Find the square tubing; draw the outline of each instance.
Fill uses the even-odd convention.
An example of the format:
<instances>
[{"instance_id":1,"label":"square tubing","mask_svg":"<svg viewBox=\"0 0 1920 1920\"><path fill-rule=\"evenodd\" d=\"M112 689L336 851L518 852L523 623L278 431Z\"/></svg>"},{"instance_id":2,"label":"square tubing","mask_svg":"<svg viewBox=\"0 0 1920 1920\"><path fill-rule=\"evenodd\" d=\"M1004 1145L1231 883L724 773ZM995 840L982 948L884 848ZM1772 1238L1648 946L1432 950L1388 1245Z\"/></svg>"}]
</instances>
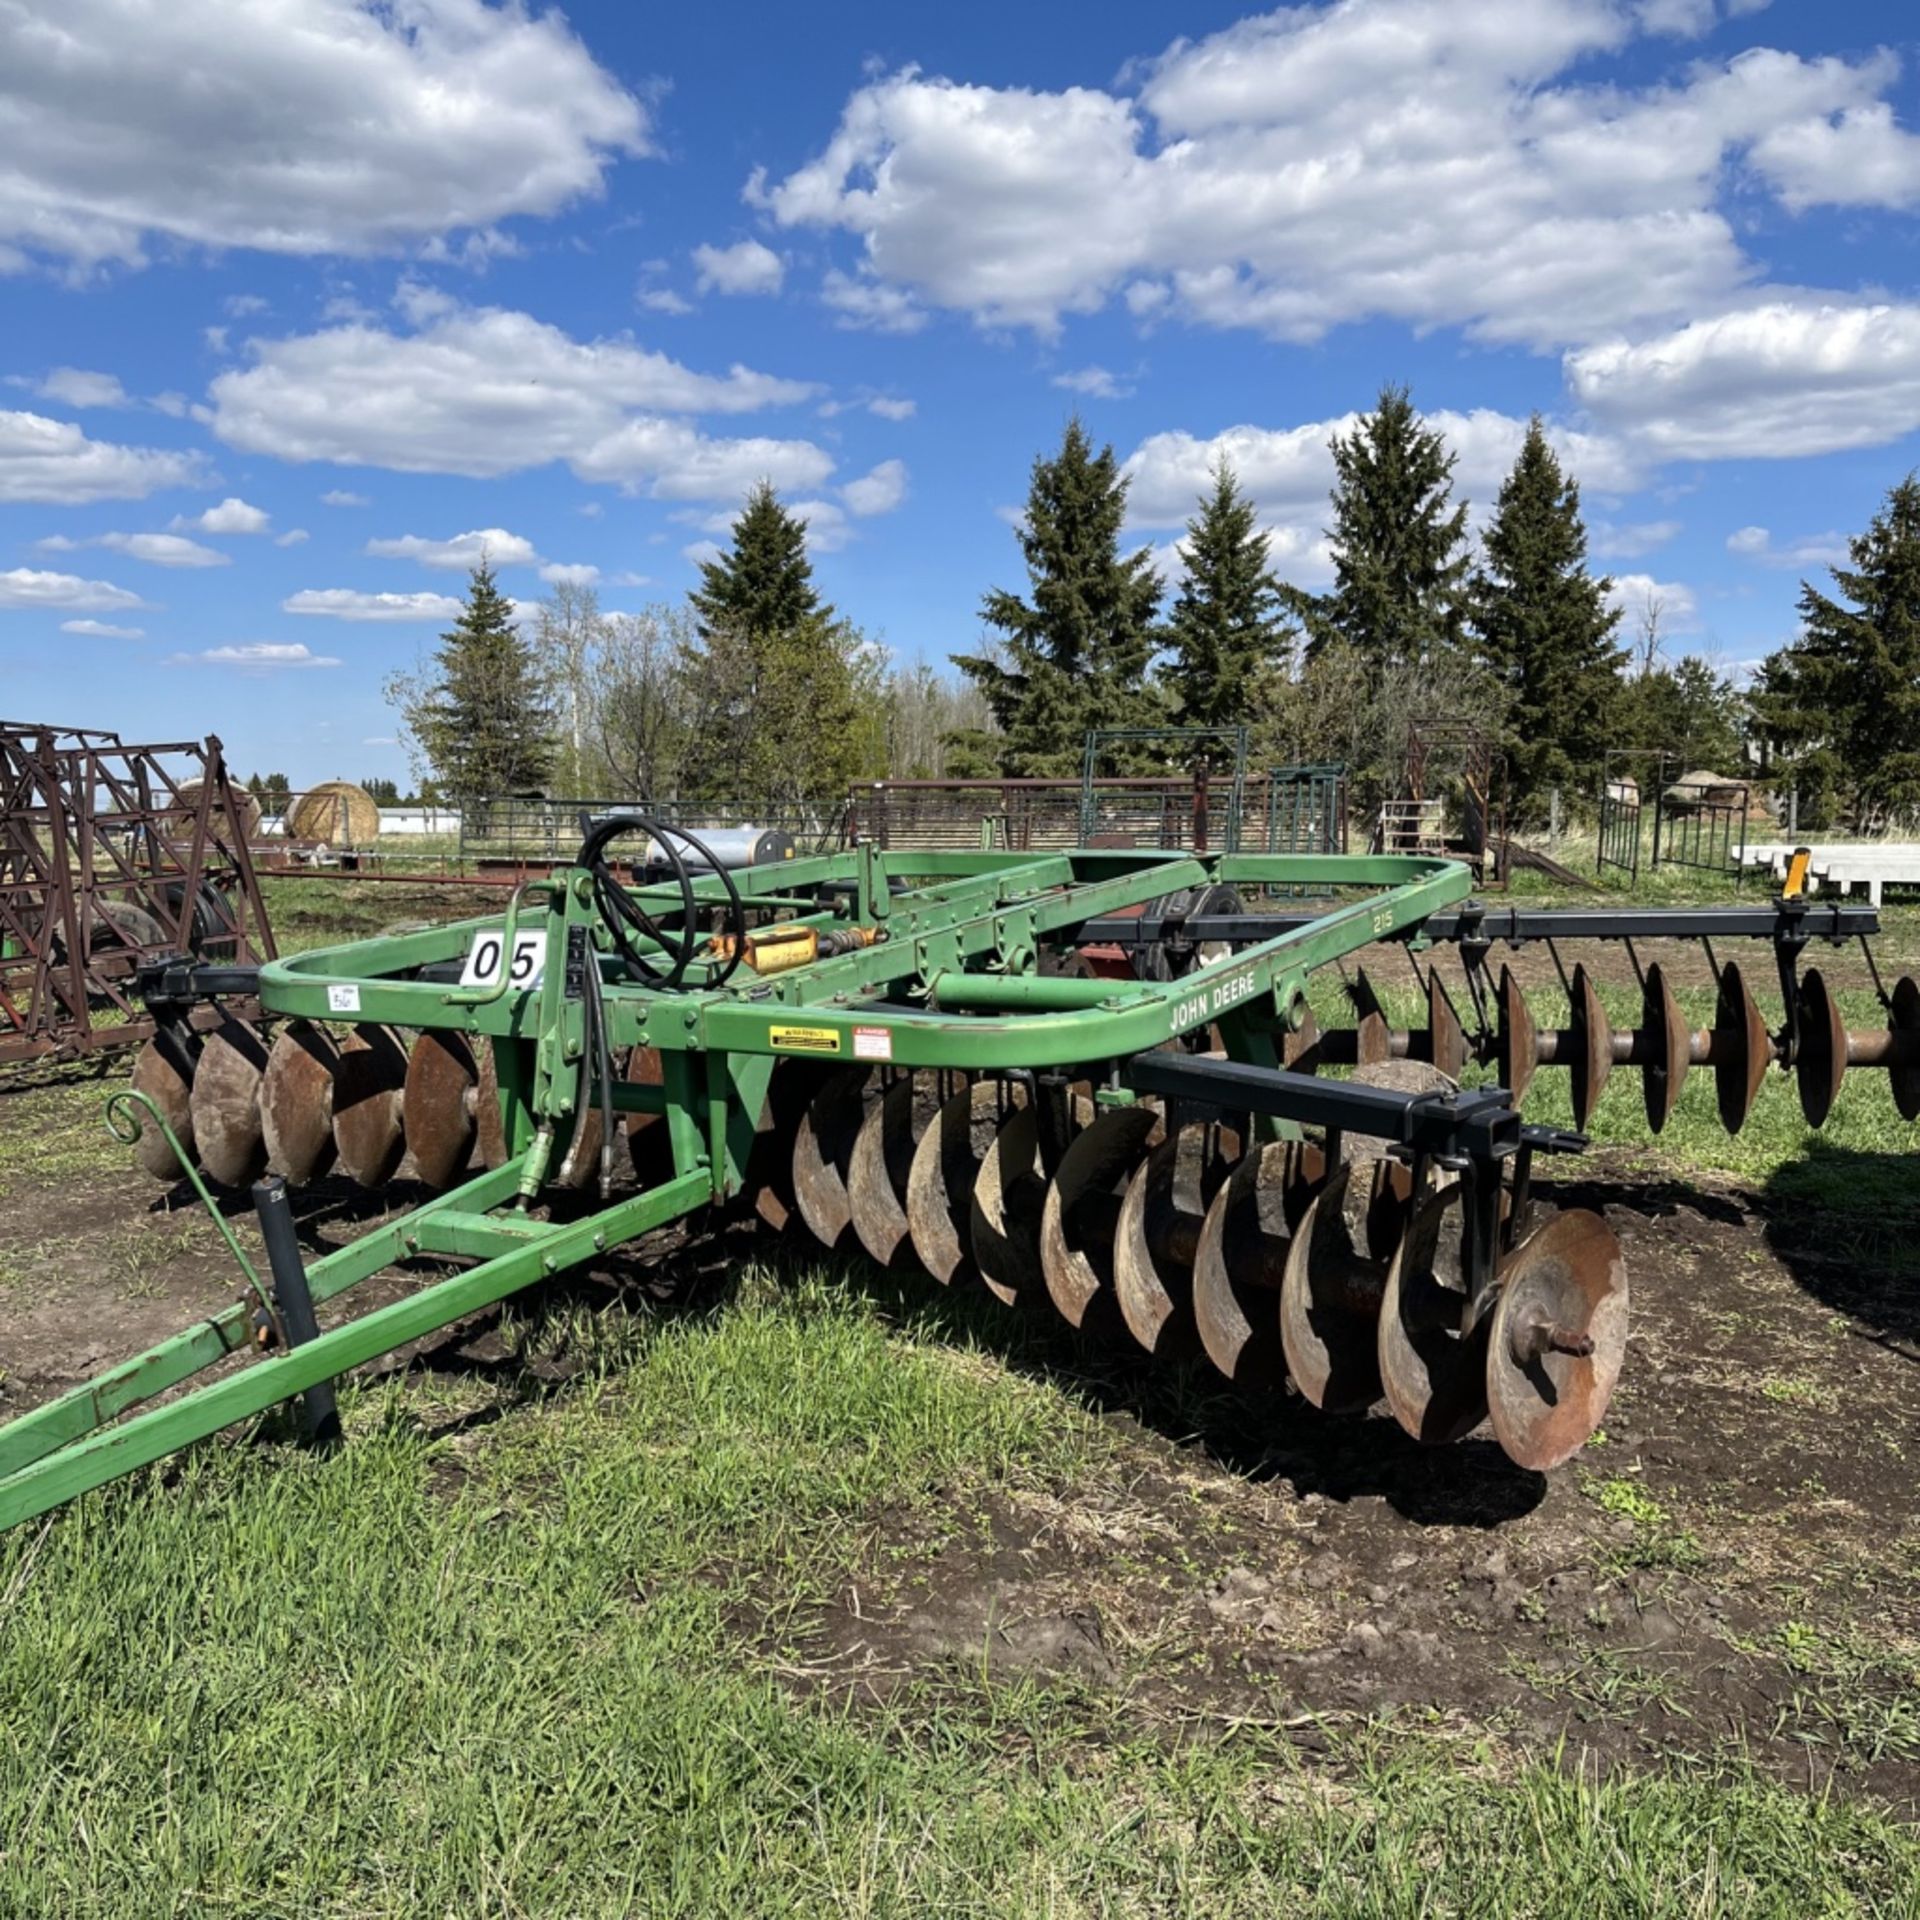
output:
<instances>
[{"instance_id":1,"label":"square tubing","mask_svg":"<svg viewBox=\"0 0 1920 1920\"><path fill-rule=\"evenodd\" d=\"M300 1347L317 1339L320 1331L288 1200L285 1180L272 1174L250 1189L273 1277L275 1295L290 1347ZM339 1443L341 1432L333 1381L329 1379L310 1384L302 1394L303 1417L310 1445L327 1449Z\"/></svg>"}]
</instances>

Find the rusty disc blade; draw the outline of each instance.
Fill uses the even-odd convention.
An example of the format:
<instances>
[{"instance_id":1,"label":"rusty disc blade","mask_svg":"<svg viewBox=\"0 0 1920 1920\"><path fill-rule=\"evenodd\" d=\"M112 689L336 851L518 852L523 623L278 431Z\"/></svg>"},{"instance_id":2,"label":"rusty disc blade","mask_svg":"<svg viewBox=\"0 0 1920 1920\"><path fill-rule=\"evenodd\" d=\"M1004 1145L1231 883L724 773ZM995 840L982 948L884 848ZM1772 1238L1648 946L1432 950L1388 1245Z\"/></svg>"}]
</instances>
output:
<instances>
[{"instance_id":1,"label":"rusty disc blade","mask_svg":"<svg viewBox=\"0 0 1920 1920\"><path fill-rule=\"evenodd\" d=\"M150 1038L139 1051L131 1076L131 1088L149 1096L190 1161L196 1153L191 1104L191 1072L182 1070L198 1060L198 1037L184 1060L164 1040ZM133 1149L136 1162L149 1175L170 1184L184 1176L184 1171L163 1134L141 1113L142 1129Z\"/></svg>"},{"instance_id":2,"label":"rusty disc blade","mask_svg":"<svg viewBox=\"0 0 1920 1920\"><path fill-rule=\"evenodd\" d=\"M267 1160L259 1099L269 1048L258 1032L236 1019L226 1016L205 1036L190 1095L194 1145L203 1171L216 1183L231 1188L245 1187L265 1170Z\"/></svg>"},{"instance_id":3,"label":"rusty disc blade","mask_svg":"<svg viewBox=\"0 0 1920 1920\"><path fill-rule=\"evenodd\" d=\"M852 1204L845 1180L853 1148L865 1113L866 1095L874 1074L869 1067L848 1067L833 1072L812 1096L793 1139L793 1183L800 1214L820 1242L830 1250L852 1240Z\"/></svg>"},{"instance_id":4,"label":"rusty disc blade","mask_svg":"<svg viewBox=\"0 0 1920 1920\"><path fill-rule=\"evenodd\" d=\"M480 1073L473 1045L464 1034L449 1030L424 1030L417 1036L408 1061L403 1094L403 1130L418 1178L431 1187L446 1188L454 1184L470 1160L477 1137L476 1097Z\"/></svg>"},{"instance_id":5,"label":"rusty disc blade","mask_svg":"<svg viewBox=\"0 0 1920 1920\"><path fill-rule=\"evenodd\" d=\"M1648 1124L1655 1134L1661 1132L1678 1103L1689 1067L1691 1036L1662 968L1655 962L1647 968L1643 992L1642 1032L1650 1038L1656 1053L1643 1066L1643 1097Z\"/></svg>"},{"instance_id":6,"label":"rusty disc blade","mask_svg":"<svg viewBox=\"0 0 1920 1920\"><path fill-rule=\"evenodd\" d=\"M1896 1033L1920 1030L1920 986L1911 975L1903 975L1896 983L1890 997L1889 1028ZM1920 1117L1920 1066L1896 1065L1890 1069L1890 1083L1896 1106L1902 1118L1910 1122Z\"/></svg>"},{"instance_id":7,"label":"rusty disc blade","mask_svg":"<svg viewBox=\"0 0 1920 1920\"><path fill-rule=\"evenodd\" d=\"M1386 1062L1390 1055L1390 1028L1377 994L1364 967L1356 967L1354 979L1348 985L1348 996L1356 1014L1356 1065L1369 1066Z\"/></svg>"},{"instance_id":8,"label":"rusty disc blade","mask_svg":"<svg viewBox=\"0 0 1920 1920\"><path fill-rule=\"evenodd\" d=\"M1572 1102L1575 1127L1583 1130L1599 1102L1612 1068L1612 1031L1592 980L1583 964L1576 967L1571 998L1570 1032L1572 1039Z\"/></svg>"},{"instance_id":9,"label":"rusty disc blade","mask_svg":"<svg viewBox=\"0 0 1920 1920\"><path fill-rule=\"evenodd\" d=\"M1509 967L1503 965L1500 983L1496 1048L1496 1061L1500 1085L1510 1092L1516 1109L1522 1105L1537 1064L1537 1033L1532 1013Z\"/></svg>"},{"instance_id":10,"label":"rusty disc blade","mask_svg":"<svg viewBox=\"0 0 1920 1920\"><path fill-rule=\"evenodd\" d=\"M977 1270L988 1292L1008 1306L1045 1297L1045 1283L1039 1250L1047 1183L1041 1157L1037 1111L1024 1105L1009 1113L982 1157L969 1218L969 1242Z\"/></svg>"},{"instance_id":11,"label":"rusty disc blade","mask_svg":"<svg viewBox=\"0 0 1920 1920\"><path fill-rule=\"evenodd\" d=\"M491 1170L504 1165L509 1156L505 1117L502 1110L494 1045L483 1036L477 1036L473 1043L479 1078L475 1095L476 1124L481 1165Z\"/></svg>"},{"instance_id":12,"label":"rusty disc blade","mask_svg":"<svg viewBox=\"0 0 1920 1920\"><path fill-rule=\"evenodd\" d=\"M741 1199L767 1228L776 1234L784 1234L798 1214L792 1187L793 1142L808 1103L823 1073L818 1062L782 1057L773 1062L743 1174ZM665 1132L665 1127L649 1130L650 1136ZM670 1148L663 1156L670 1163Z\"/></svg>"},{"instance_id":13,"label":"rusty disc blade","mask_svg":"<svg viewBox=\"0 0 1920 1920\"><path fill-rule=\"evenodd\" d=\"M1388 1402L1402 1429L1425 1444L1447 1444L1466 1436L1487 1414L1486 1343L1492 1298L1469 1302L1461 1260L1463 1186L1456 1184L1426 1195L1415 1211L1388 1270L1378 1329L1378 1363Z\"/></svg>"},{"instance_id":14,"label":"rusty disc blade","mask_svg":"<svg viewBox=\"0 0 1920 1920\"><path fill-rule=\"evenodd\" d=\"M882 1266L909 1266L915 1263L906 1206L906 1191L916 1145L951 1090L950 1077L925 1070L895 1078L865 1110L851 1150L846 1180L854 1230L867 1254Z\"/></svg>"},{"instance_id":15,"label":"rusty disc blade","mask_svg":"<svg viewBox=\"0 0 1920 1920\"><path fill-rule=\"evenodd\" d=\"M1120 1214L1113 1269L1114 1289L1123 1319L1136 1340L1150 1352L1164 1353L1190 1349L1196 1337L1192 1277L1201 1230L1209 1207L1240 1158L1239 1135L1213 1122L1185 1125L1154 1148L1128 1184Z\"/></svg>"},{"instance_id":16,"label":"rusty disc blade","mask_svg":"<svg viewBox=\"0 0 1920 1920\"><path fill-rule=\"evenodd\" d=\"M1301 1024L1297 1031L1288 1032L1283 1038L1281 1052L1282 1064L1287 1070L1309 1074L1316 1073L1320 1064L1320 1032L1317 1021L1310 1008L1303 1008Z\"/></svg>"},{"instance_id":17,"label":"rusty disc blade","mask_svg":"<svg viewBox=\"0 0 1920 1920\"><path fill-rule=\"evenodd\" d=\"M339 1045L329 1029L297 1019L281 1030L270 1051L260 1094L263 1135L270 1167L293 1185L302 1185L325 1174L333 1164L332 1104Z\"/></svg>"},{"instance_id":18,"label":"rusty disc blade","mask_svg":"<svg viewBox=\"0 0 1920 1920\"><path fill-rule=\"evenodd\" d=\"M624 1127L632 1166L643 1188L659 1184L673 1176L670 1130L664 1113L631 1113L625 1116ZM626 1084L658 1088L664 1084L664 1069L659 1049L639 1044L629 1051L624 1076ZM486 1151L486 1137L483 1125L482 1146Z\"/></svg>"},{"instance_id":19,"label":"rusty disc blade","mask_svg":"<svg viewBox=\"0 0 1920 1920\"><path fill-rule=\"evenodd\" d=\"M1367 1176L1350 1162L1332 1171L1291 1238L1283 1271L1279 1320L1288 1369L1302 1394L1311 1403L1329 1411L1365 1409L1381 1394L1375 1324L1384 1287L1385 1269L1366 1252Z\"/></svg>"},{"instance_id":20,"label":"rusty disc blade","mask_svg":"<svg viewBox=\"0 0 1920 1920\"><path fill-rule=\"evenodd\" d=\"M1619 1243L1600 1215L1572 1209L1554 1217L1518 1249L1504 1269L1487 1345L1487 1394L1495 1434L1505 1452L1521 1466L1545 1472L1581 1449L1603 1418L1623 1364L1628 1326L1628 1278Z\"/></svg>"},{"instance_id":21,"label":"rusty disc blade","mask_svg":"<svg viewBox=\"0 0 1920 1920\"><path fill-rule=\"evenodd\" d=\"M1772 1056L1771 1039L1761 1013L1735 962L1730 960L1721 969L1715 1027L1712 1038L1716 1094L1722 1123L1729 1134L1738 1134L1751 1111Z\"/></svg>"},{"instance_id":22,"label":"rusty disc blade","mask_svg":"<svg viewBox=\"0 0 1920 1920\"><path fill-rule=\"evenodd\" d=\"M1450 996L1440 978L1437 967L1430 966L1427 975L1428 1032L1426 1057L1433 1066L1457 1083L1468 1061L1469 1051L1465 1034Z\"/></svg>"},{"instance_id":23,"label":"rusty disc blade","mask_svg":"<svg viewBox=\"0 0 1920 1920\"><path fill-rule=\"evenodd\" d=\"M1840 1088L1848 1065L1848 1038L1839 1009L1818 969L1809 969L1800 980L1798 1030L1795 1057L1795 1072L1801 1106L1807 1123L1816 1129L1825 1123Z\"/></svg>"},{"instance_id":24,"label":"rusty disc blade","mask_svg":"<svg viewBox=\"0 0 1920 1920\"><path fill-rule=\"evenodd\" d=\"M1125 1186L1159 1136L1163 1117L1153 1108L1137 1105L1106 1109L1068 1145L1045 1196L1040 1236L1041 1258L1048 1293L1063 1316L1078 1329L1117 1332L1119 1316L1113 1290L1114 1244Z\"/></svg>"},{"instance_id":25,"label":"rusty disc blade","mask_svg":"<svg viewBox=\"0 0 1920 1920\"><path fill-rule=\"evenodd\" d=\"M359 1185L375 1189L392 1179L404 1154L403 1103L408 1051L396 1030L365 1024L354 1027L341 1044L333 1092L333 1130L341 1168Z\"/></svg>"},{"instance_id":26,"label":"rusty disc blade","mask_svg":"<svg viewBox=\"0 0 1920 1920\"><path fill-rule=\"evenodd\" d=\"M907 1212L915 1253L932 1278L949 1285L972 1274L971 1241L973 1198L981 1166L1009 1112L1026 1102L1026 1090L1015 1083L988 1079L960 1089L941 1105L917 1144L908 1180Z\"/></svg>"},{"instance_id":27,"label":"rusty disc blade","mask_svg":"<svg viewBox=\"0 0 1920 1920\"><path fill-rule=\"evenodd\" d=\"M1245 1153L1214 1197L1203 1219L1193 1267L1193 1310L1201 1344L1218 1371L1240 1385L1272 1389L1282 1385L1287 1371L1279 1324L1279 1296L1290 1238L1325 1176L1325 1156L1316 1144L1268 1141Z\"/></svg>"},{"instance_id":28,"label":"rusty disc blade","mask_svg":"<svg viewBox=\"0 0 1920 1920\"><path fill-rule=\"evenodd\" d=\"M567 1144L563 1155L549 1171L548 1184L577 1192L597 1183L601 1174L602 1149L606 1136L606 1121L592 1076L583 1074L579 1081L574 1115L561 1136ZM616 1079L624 1079L629 1066L625 1056L616 1054L612 1062Z\"/></svg>"}]
</instances>

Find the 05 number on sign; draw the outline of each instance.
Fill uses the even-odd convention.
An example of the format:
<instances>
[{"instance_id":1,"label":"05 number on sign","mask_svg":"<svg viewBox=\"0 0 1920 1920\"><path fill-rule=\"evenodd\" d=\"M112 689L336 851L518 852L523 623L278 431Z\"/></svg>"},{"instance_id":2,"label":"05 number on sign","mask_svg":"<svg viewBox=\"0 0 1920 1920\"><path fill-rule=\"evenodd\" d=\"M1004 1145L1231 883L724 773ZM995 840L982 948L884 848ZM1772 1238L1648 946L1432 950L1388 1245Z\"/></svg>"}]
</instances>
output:
<instances>
[{"instance_id":1,"label":"05 number on sign","mask_svg":"<svg viewBox=\"0 0 1920 1920\"><path fill-rule=\"evenodd\" d=\"M474 935L462 969L460 984L465 987L493 986L499 982L504 946L503 936L499 930L482 929ZM546 957L546 932L542 929L517 931L508 971L508 982L511 989L526 989L538 986L543 976Z\"/></svg>"}]
</instances>

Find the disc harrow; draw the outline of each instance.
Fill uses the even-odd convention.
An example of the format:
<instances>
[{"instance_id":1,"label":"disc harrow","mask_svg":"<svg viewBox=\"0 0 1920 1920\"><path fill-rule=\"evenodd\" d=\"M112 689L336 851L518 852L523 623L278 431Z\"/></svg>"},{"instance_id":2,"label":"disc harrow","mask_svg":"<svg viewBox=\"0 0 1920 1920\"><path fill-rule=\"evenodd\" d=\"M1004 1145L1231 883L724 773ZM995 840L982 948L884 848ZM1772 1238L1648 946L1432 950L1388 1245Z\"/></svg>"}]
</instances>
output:
<instances>
[{"instance_id":1,"label":"disc harrow","mask_svg":"<svg viewBox=\"0 0 1920 1920\"><path fill-rule=\"evenodd\" d=\"M252 1190L262 1209L284 1208L284 1189L340 1176L370 1189L411 1182L413 1209L309 1266L277 1223L259 1296L0 1430L0 1525L15 1521L483 1308L529 1283L695 1215L718 1214L1067 1323L1089 1340L1162 1358L1200 1357L1229 1382L1444 1445L1485 1426L1514 1462L1543 1471L1575 1453L1601 1419L1625 1358L1629 1287L1617 1240L1599 1214L1535 1205L1535 1157L1575 1151L1615 1069L1639 1069L1648 1128L1666 1126L1695 1067L1710 1072L1728 1131L1748 1120L1770 1067L1792 1071L1808 1121L1825 1119L1849 1070L1885 1070L1902 1114L1920 1113L1920 985L1903 977L1884 998L1885 1027L1850 1031L1806 947L1877 932L1873 911L1782 898L1761 909L1493 914L1467 899L1467 870L1442 859L1088 850L1059 854L855 851L732 869L690 836L634 815L593 822L576 860L516 892L504 915L241 968L162 959L142 976L156 1024L117 1115L139 1110L135 1157L155 1177ZM1688 1024L1670 959L1639 965L1639 1024L1616 1029L1587 965L1558 966L1568 940L1698 939L1716 1007L1710 1027ZM385 1267L418 1259L443 1277L357 1318L281 1310L336 1299ZM1546 943L1566 992L1563 1024L1541 1023L1497 948ZM1413 964L1424 1025L1397 1028L1358 954L1399 944ZM1314 915L1245 912L1243 887L1338 888L1346 900ZM1740 963L1714 952L1741 940L1770 947L1784 1017L1770 1026ZM1541 1071L1566 1068L1574 1132L1527 1123L1522 1106ZM1322 1027L1306 1000L1314 973L1346 967L1351 1026ZM619 880L605 850L622 832L646 836L658 879ZM178 1395L202 1368L245 1348L249 1364Z\"/></svg>"}]
</instances>

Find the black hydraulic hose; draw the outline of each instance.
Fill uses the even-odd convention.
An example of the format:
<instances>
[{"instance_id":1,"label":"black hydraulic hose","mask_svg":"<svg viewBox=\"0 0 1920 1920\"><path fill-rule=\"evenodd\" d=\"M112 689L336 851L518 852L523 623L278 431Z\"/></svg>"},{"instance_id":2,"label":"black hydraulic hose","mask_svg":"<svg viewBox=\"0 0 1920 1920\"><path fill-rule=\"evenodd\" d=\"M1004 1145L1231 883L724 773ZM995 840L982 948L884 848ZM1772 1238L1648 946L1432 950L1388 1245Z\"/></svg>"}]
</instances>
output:
<instances>
[{"instance_id":1,"label":"black hydraulic hose","mask_svg":"<svg viewBox=\"0 0 1920 1920\"><path fill-rule=\"evenodd\" d=\"M616 815L587 830L576 863L590 871L596 904L630 976L666 991L678 989L695 955L699 935L695 889L685 861L676 848L660 840L679 885L684 923L677 953L664 974L634 943L629 934L636 932L665 948L667 937L619 883L604 855L605 846L622 834L634 831L654 832L654 823L638 815Z\"/></svg>"},{"instance_id":2,"label":"black hydraulic hose","mask_svg":"<svg viewBox=\"0 0 1920 1920\"><path fill-rule=\"evenodd\" d=\"M630 975L668 992L679 989L696 954L699 935L697 898L687 861L674 841L684 843L718 875L727 895L732 949L711 985L726 985L744 959L746 950L746 918L743 900L729 870L719 863L710 849L688 831L639 814L614 815L588 828L576 861L592 874L596 903ZM658 845L674 872L681 897L683 926L678 951L664 974L631 942L629 929L664 947L667 937L619 883L604 855L609 842L628 832L644 832Z\"/></svg>"}]
</instances>

